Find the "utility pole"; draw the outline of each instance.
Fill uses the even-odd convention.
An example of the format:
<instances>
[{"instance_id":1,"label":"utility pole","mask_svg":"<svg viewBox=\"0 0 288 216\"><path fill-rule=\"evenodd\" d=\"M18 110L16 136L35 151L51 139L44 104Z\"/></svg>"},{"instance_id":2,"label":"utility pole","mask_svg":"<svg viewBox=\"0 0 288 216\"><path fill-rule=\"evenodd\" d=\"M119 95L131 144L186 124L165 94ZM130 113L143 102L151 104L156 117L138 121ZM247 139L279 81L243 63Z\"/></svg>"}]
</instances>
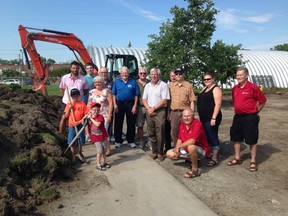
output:
<instances>
[{"instance_id":1,"label":"utility pole","mask_svg":"<svg viewBox=\"0 0 288 216\"><path fill-rule=\"evenodd\" d=\"M23 78L24 74L24 62L23 55L23 51L24 50L20 49L21 57L21 64L20 62L21 66L21 71L20 72L22 79L22 85L24 82Z\"/></svg>"}]
</instances>

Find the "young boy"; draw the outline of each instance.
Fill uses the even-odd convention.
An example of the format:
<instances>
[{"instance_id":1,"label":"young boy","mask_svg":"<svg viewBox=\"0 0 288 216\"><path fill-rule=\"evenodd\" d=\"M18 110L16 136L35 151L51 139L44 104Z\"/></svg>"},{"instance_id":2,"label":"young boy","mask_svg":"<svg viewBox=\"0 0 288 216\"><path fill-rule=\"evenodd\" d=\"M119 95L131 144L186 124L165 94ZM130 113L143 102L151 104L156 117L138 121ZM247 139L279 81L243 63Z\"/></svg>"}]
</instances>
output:
<instances>
[{"instance_id":1,"label":"young boy","mask_svg":"<svg viewBox=\"0 0 288 216\"><path fill-rule=\"evenodd\" d=\"M98 103L92 102L94 103L91 103L90 115L86 115L87 118L89 118L88 129L91 141L91 142L95 143L96 149L96 169L100 170L101 171L105 171L106 169L112 167L107 163L106 162L107 140L108 136L107 132L104 126L105 121L103 115L99 114L101 105ZM103 163L101 166L101 159L103 156Z\"/></svg>"},{"instance_id":2,"label":"young boy","mask_svg":"<svg viewBox=\"0 0 288 216\"><path fill-rule=\"evenodd\" d=\"M72 102L67 104L64 111L65 118L68 118L68 124L69 128L68 135L68 145L70 144L73 139L76 135L75 125L77 127L78 131L82 128L82 121L85 116L88 112L89 111L85 103L81 101L80 100L80 92L77 88L73 88L70 92L70 95L72 99ZM80 142L79 153L75 155L77 145L72 145L70 148L72 156L72 164L75 164L75 157L77 156L81 162L84 162L80 154L81 152L81 145L85 145L85 132L82 132L79 137Z\"/></svg>"}]
</instances>

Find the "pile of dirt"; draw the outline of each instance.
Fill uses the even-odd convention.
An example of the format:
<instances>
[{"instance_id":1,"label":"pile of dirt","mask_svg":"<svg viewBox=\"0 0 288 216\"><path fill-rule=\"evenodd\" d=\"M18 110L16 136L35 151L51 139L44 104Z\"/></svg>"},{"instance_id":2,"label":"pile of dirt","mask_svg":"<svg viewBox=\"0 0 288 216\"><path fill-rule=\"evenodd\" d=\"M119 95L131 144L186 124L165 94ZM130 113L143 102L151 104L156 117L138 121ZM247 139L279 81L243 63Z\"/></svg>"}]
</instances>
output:
<instances>
[{"instance_id":1,"label":"pile of dirt","mask_svg":"<svg viewBox=\"0 0 288 216\"><path fill-rule=\"evenodd\" d=\"M58 133L59 117L59 106L61 106L61 97L46 97L31 90L15 89L5 85L0 85L0 183L0 209L1 215L20 215L29 214L34 211L36 206L54 199L58 196L56 186L59 180L68 180L73 178L73 174L68 158L63 154L63 150L66 146L66 137Z\"/></svg>"}]
</instances>

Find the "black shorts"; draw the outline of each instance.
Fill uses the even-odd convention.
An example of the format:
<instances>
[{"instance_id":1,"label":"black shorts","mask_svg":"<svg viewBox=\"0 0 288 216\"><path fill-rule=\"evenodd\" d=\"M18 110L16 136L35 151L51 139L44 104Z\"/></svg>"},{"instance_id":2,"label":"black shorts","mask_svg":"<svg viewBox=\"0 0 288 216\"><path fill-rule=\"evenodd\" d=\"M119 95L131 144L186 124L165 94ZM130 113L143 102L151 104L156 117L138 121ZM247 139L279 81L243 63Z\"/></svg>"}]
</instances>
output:
<instances>
[{"instance_id":1,"label":"black shorts","mask_svg":"<svg viewBox=\"0 0 288 216\"><path fill-rule=\"evenodd\" d=\"M260 119L256 112L253 114L245 114L241 115L235 114L233 120L232 126L230 129L230 140L233 141L237 141L241 142L245 141L246 144L250 145L257 144L259 135L259 131L258 127Z\"/></svg>"}]
</instances>

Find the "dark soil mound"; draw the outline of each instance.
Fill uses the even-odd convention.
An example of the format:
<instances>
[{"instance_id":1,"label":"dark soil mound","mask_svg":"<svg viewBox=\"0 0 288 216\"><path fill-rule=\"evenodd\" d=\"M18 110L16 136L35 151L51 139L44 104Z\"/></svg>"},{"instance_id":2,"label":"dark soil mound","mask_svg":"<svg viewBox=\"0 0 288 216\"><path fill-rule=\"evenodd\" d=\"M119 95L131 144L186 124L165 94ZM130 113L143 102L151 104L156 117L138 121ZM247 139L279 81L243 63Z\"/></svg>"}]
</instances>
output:
<instances>
[{"instance_id":1,"label":"dark soil mound","mask_svg":"<svg viewBox=\"0 0 288 216\"><path fill-rule=\"evenodd\" d=\"M59 111L59 106L61 106L61 97L46 97L31 90L14 89L8 86L0 85L0 184L0 215L30 215L34 211L36 206L44 202L57 198L58 194L56 190L57 181L62 180L70 179L74 176L70 169L70 163L62 151L67 147L66 142L66 137L58 133L58 127L60 118Z\"/></svg>"}]
</instances>

